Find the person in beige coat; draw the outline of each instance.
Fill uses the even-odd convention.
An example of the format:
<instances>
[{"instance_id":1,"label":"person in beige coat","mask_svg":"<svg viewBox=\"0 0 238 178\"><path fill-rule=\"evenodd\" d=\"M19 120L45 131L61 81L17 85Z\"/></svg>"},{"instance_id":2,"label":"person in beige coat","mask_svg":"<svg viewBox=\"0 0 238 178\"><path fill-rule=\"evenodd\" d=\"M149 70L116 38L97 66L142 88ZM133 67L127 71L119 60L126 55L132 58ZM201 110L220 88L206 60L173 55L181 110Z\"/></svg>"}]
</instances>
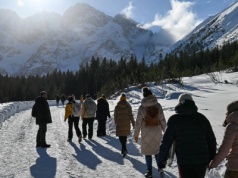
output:
<instances>
[{"instance_id":1,"label":"person in beige coat","mask_svg":"<svg viewBox=\"0 0 238 178\"><path fill-rule=\"evenodd\" d=\"M130 133L131 125L131 123L134 129L135 122L133 117L131 105L126 100L126 96L123 92L120 98L120 99L120 100L115 107L114 114L114 119L116 127L116 136L118 136L121 144L121 153L123 156L124 158L127 154L127 146L126 148L127 137Z\"/></svg>"},{"instance_id":2,"label":"person in beige coat","mask_svg":"<svg viewBox=\"0 0 238 178\"><path fill-rule=\"evenodd\" d=\"M226 165L227 169L225 173L225 177L223 178L238 178L238 100L231 102L227 107L227 111L225 120L223 126L226 127L224 137L221 145L218 152L214 158L209 164L209 168L214 168L216 167L226 158L228 162L227 163Z\"/></svg>"},{"instance_id":3,"label":"person in beige coat","mask_svg":"<svg viewBox=\"0 0 238 178\"><path fill-rule=\"evenodd\" d=\"M158 103L157 99L147 87L142 88L144 98L142 99L141 104L138 111L135 127L134 136L135 141L138 142L138 138L141 130L141 153L146 156L145 157L147 168L147 172L144 177L152 177L152 155L155 155L156 162L158 167L158 155L162 137L162 130L164 133L166 126L166 122L162 108L160 104L161 103ZM159 122L158 121L159 124L155 126L148 126L145 124L146 110L149 106L154 106L159 109L157 110L159 111L157 116L156 116Z\"/></svg>"}]
</instances>

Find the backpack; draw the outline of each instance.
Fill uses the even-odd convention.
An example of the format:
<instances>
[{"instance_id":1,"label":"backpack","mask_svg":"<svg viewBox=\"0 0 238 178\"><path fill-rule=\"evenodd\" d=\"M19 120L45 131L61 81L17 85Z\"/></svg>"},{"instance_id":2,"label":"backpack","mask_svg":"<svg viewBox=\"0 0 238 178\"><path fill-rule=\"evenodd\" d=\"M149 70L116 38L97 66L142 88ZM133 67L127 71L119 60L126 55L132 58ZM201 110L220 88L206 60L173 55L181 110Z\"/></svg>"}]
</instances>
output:
<instances>
[{"instance_id":1,"label":"backpack","mask_svg":"<svg viewBox=\"0 0 238 178\"><path fill-rule=\"evenodd\" d=\"M74 103L72 106L72 115L74 116L78 116L80 113L81 107L81 103Z\"/></svg>"},{"instance_id":2,"label":"backpack","mask_svg":"<svg viewBox=\"0 0 238 178\"><path fill-rule=\"evenodd\" d=\"M155 126L160 125L159 118L158 119L159 112L159 108L156 107L156 105L152 105L154 106L146 107L146 114L145 121L145 125L151 127L151 126Z\"/></svg>"},{"instance_id":3,"label":"backpack","mask_svg":"<svg viewBox=\"0 0 238 178\"><path fill-rule=\"evenodd\" d=\"M94 115L96 110L96 106L95 102L91 101L88 101L86 105L85 106L85 111L86 111L88 115Z\"/></svg>"},{"instance_id":4,"label":"backpack","mask_svg":"<svg viewBox=\"0 0 238 178\"><path fill-rule=\"evenodd\" d=\"M36 104L35 102L32 108L32 112L31 113L32 117L36 117L37 115L37 109Z\"/></svg>"}]
</instances>

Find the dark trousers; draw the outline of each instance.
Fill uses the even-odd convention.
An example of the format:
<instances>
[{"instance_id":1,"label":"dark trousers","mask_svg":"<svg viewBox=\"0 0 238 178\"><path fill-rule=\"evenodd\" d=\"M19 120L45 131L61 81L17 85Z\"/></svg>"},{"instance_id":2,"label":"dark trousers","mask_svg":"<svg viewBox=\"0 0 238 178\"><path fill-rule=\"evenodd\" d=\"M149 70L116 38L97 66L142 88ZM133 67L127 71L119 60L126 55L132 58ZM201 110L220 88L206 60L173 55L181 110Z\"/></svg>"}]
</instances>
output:
<instances>
[{"instance_id":1,"label":"dark trousers","mask_svg":"<svg viewBox=\"0 0 238 178\"><path fill-rule=\"evenodd\" d=\"M192 165L178 165L179 173L180 178L204 178L205 176L207 165L205 164L196 164Z\"/></svg>"},{"instance_id":2,"label":"dark trousers","mask_svg":"<svg viewBox=\"0 0 238 178\"><path fill-rule=\"evenodd\" d=\"M126 143L127 141L127 136L119 136L119 140L121 144L122 149L121 150L121 154L122 154L126 151L127 151Z\"/></svg>"},{"instance_id":3,"label":"dark trousers","mask_svg":"<svg viewBox=\"0 0 238 178\"><path fill-rule=\"evenodd\" d=\"M82 129L83 133L83 137L86 137L88 134L88 138L91 139L93 135L93 127L94 117L92 118L83 118ZM87 124L88 126L88 132L87 129Z\"/></svg>"},{"instance_id":4,"label":"dark trousers","mask_svg":"<svg viewBox=\"0 0 238 178\"><path fill-rule=\"evenodd\" d=\"M40 124L39 125L39 129L38 130L36 139L37 145L42 145L46 144L46 139L47 125L46 123L42 123Z\"/></svg>"},{"instance_id":5,"label":"dark trousers","mask_svg":"<svg viewBox=\"0 0 238 178\"><path fill-rule=\"evenodd\" d=\"M145 155L146 164L147 168L147 172L148 171L152 172L152 155ZM159 159L159 154L156 154L155 157L156 163L158 167Z\"/></svg>"},{"instance_id":6,"label":"dark trousers","mask_svg":"<svg viewBox=\"0 0 238 178\"><path fill-rule=\"evenodd\" d=\"M77 137L80 137L81 136L81 132L79 128L79 117L70 116L68 119L69 130L68 131L68 139L70 139L70 141L73 137L73 124L76 132Z\"/></svg>"},{"instance_id":7,"label":"dark trousers","mask_svg":"<svg viewBox=\"0 0 238 178\"><path fill-rule=\"evenodd\" d=\"M106 119L98 119L98 124L97 135L100 136L105 136L106 134Z\"/></svg>"}]
</instances>

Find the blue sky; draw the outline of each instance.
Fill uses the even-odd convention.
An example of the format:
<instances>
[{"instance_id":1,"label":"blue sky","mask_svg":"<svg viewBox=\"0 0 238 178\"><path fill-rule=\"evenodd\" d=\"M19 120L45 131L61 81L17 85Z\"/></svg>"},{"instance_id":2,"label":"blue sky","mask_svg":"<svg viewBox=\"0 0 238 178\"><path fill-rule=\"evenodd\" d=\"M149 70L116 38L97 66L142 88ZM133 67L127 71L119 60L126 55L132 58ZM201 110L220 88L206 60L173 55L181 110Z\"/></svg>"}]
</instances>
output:
<instances>
[{"instance_id":1,"label":"blue sky","mask_svg":"<svg viewBox=\"0 0 238 178\"><path fill-rule=\"evenodd\" d=\"M140 23L142 28L149 28L156 32L162 29L168 31L173 36L176 41L180 39L194 29L196 25L197 25L208 17L214 15L223 10L236 1L234 0L166 0L5 0L0 2L0 8L10 9L16 12L20 17L24 18L36 13L40 11L51 11L60 13L62 16L65 10L77 3L87 3L92 6L108 15L113 16L122 13Z\"/></svg>"}]
</instances>

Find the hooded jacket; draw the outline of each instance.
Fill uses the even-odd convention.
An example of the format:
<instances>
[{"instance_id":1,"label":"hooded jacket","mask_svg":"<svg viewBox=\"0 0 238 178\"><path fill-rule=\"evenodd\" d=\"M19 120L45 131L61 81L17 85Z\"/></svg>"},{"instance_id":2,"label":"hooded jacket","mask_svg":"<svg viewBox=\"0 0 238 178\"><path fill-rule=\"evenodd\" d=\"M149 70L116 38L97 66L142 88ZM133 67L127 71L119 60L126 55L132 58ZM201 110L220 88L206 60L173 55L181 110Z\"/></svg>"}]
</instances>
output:
<instances>
[{"instance_id":1,"label":"hooded jacket","mask_svg":"<svg viewBox=\"0 0 238 178\"><path fill-rule=\"evenodd\" d=\"M130 122L134 128L135 122L133 117L131 105L125 100L120 100L115 107L114 114L114 120L116 127L116 136L126 136L130 134L130 128L131 130Z\"/></svg>"},{"instance_id":2,"label":"hooded jacket","mask_svg":"<svg viewBox=\"0 0 238 178\"><path fill-rule=\"evenodd\" d=\"M96 110L97 110L95 101L90 97L87 97L84 101L82 105L81 112L81 117L82 119L87 118L95 118L96 114ZM91 109L92 108L93 109L93 113L88 113L87 110L88 106L89 108L89 104Z\"/></svg>"},{"instance_id":3,"label":"hooded jacket","mask_svg":"<svg viewBox=\"0 0 238 178\"><path fill-rule=\"evenodd\" d=\"M226 117L226 122L228 123L226 127L224 137L221 145L217 154L211 162L210 165L210 167L216 167L226 158L228 161L226 165L228 170L233 171L238 171L238 111L234 111L236 112L233 112Z\"/></svg>"},{"instance_id":4,"label":"hooded jacket","mask_svg":"<svg viewBox=\"0 0 238 178\"><path fill-rule=\"evenodd\" d=\"M198 109L193 100L184 100L175 107L175 112L178 113L170 117L168 121L166 130L160 147L159 158L159 164L164 164L167 160L170 148L174 141L176 146L175 151L177 157L177 161L179 165L204 164L208 164L213 158L216 152L216 141L215 136L209 121L205 116L197 112Z\"/></svg>"},{"instance_id":5,"label":"hooded jacket","mask_svg":"<svg viewBox=\"0 0 238 178\"><path fill-rule=\"evenodd\" d=\"M135 126L134 137L138 137L140 132L141 132L141 153L145 155L155 155L159 153L159 147L161 142L162 136L162 130L164 131L166 127L166 122L163 111L161 106L158 102L156 97L152 95L143 98L139 107ZM146 107L152 106L155 104L158 109L159 107L159 113L158 118L160 122L160 124L156 126L149 127L145 125L146 109Z\"/></svg>"},{"instance_id":6,"label":"hooded jacket","mask_svg":"<svg viewBox=\"0 0 238 178\"><path fill-rule=\"evenodd\" d=\"M39 96L35 101L36 107L36 124L45 124L52 123L52 121L49 105L46 98L42 97Z\"/></svg>"}]
</instances>

